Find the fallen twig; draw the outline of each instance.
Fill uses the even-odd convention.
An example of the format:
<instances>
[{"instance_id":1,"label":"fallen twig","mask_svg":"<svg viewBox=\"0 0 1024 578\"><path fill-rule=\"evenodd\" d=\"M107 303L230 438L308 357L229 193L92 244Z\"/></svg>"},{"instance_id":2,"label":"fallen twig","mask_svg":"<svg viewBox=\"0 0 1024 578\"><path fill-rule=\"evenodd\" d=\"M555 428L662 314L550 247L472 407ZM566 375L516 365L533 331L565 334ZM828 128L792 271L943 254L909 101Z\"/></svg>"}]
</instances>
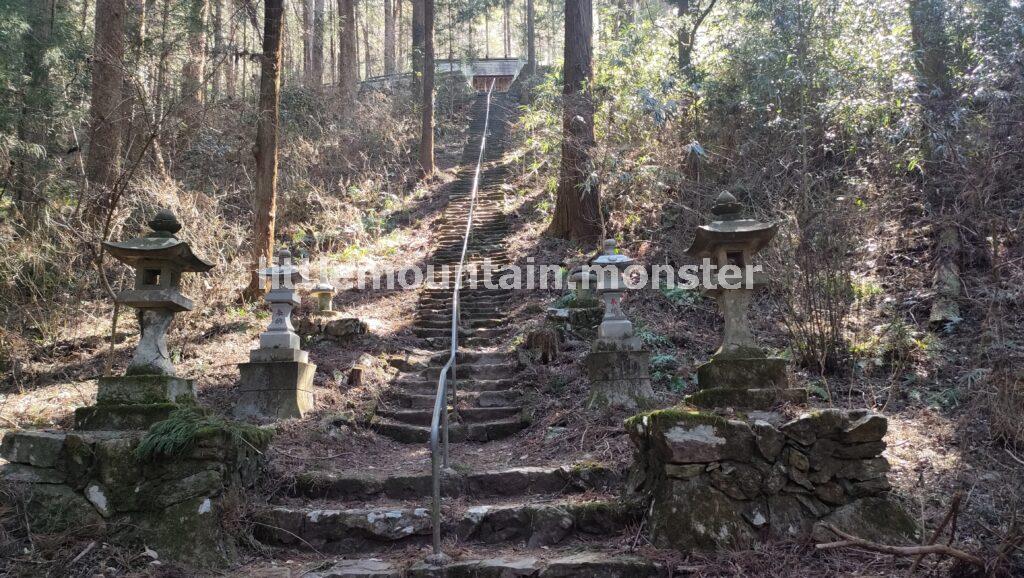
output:
<instances>
[{"instance_id":1,"label":"fallen twig","mask_svg":"<svg viewBox=\"0 0 1024 578\"><path fill-rule=\"evenodd\" d=\"M826 527L844 540L834 542L817 544L815 549L831 549L854 546L881 553L900 556L914 556L932 554L938 554L956 558L977 566L985 567L985 562L980 558L958 549L946 545L938 544L919 546L894 546L876 543L845 533L831 525L826 525Z\"/></svg>"},{"instance_id":2,"label":"fallen twig","mask_svg":"<svg viewBox=\"0 0 1024 578\"><path fill-rule=\"evenodd\" d=\"M952 499L950 507L942 520L933 533L926 545L930 545L935 544L942 533L956 515L963 497L962 491L958 491ZM917 569L924 558L926 554L919 554L915 559L906 576L911 576Z\"/></svg>"}]
</instances>

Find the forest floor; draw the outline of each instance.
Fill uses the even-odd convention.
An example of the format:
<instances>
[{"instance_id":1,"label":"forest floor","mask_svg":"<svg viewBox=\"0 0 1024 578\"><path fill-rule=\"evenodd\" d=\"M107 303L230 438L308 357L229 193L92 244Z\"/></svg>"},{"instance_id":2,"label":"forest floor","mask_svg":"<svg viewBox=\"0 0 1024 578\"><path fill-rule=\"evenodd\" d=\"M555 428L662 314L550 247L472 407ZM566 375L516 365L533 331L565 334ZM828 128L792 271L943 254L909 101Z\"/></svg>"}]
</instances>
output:
<instances>
[{"instance_id":1,"label":"forest floor","mask_svg":"<svg viewBox=\"0 0 1024 578\"><path fill-rule=\"evenodd\" d=\"M1000 445L989 426L987 413L969 398L983 390L987 372L979 372L976 329L982 314L973 307L958 330L942 337L941 350L912 358L900 366L856 373L824 384L833 399L814 396L813 407L872 407L889 417L888 450L894 494L930 528L934 528L958 491L965 496L956 525L956 544L967 551L992 553L1016 524L1024 479L1024 452ZM399 444L362 426L357 417L375 406L395 372L387 359L417 353L411 325L416 299L410 291L363 291L343 285L334 303L341 316L362 319L370 331L341 345L325 340L309 344L311 360L316 363L317 410L304 419L278 422L269 457L278 475L301 470L361 470L379 472L427 472L431 461L426 446ZM578 364L589 347L586 341L569 338L555 363L528 365L518 377L533 403L534 419L529 427L482 452L471 444L455 444L452 462L474 470L597 460L626 468L632 451L622 423L626 415L583 408L588 386ZM47 353L26 361L20 370L27 378L0 392L0 428L68 428L74 408L91 404L107 358L110 305L98 300L81 302L82 316ZM238 363L245 362L268 318L262 304L230 305L179 315L169 337L180 375L196 379L201 404L227 414L235 394ZM624 551L635 548L647 558L665 560L687 575L809 576L814 575L903 576L912 560L852 549L819 551L810 544L771 544L755 551L684 557L652 549L640 532L604 546ZM655 379L660 406L672 406L692 389L692 368L713 353L721 326L711 302L699 300L681 304L654 290L630 295L626 310L656 354L676 357L677 365ZM360 261L399 266L425 262L445 199L443 192L461 148L457 136L443 148L441 176L402 200L404 222L345 262L353 274ZM546 213L537 206L548 194L508 182L506 205L516 232L508 251L519 262L575 264L585 257L567 243L543 236ZM67 574L86 575L98 572L176 575L170 564L160 568L109 552L81 559L74 568L60 566ZM253 551L248 563L230 572L237 576L274 576L286 567L297 575L321 566L324 559L312 553L272 559ZM561 295L530 291L518 299L513 315L521 335L542 323L546 308ZM758 333L767 344L784 344L785 334L768 303L758 302L752 315ZM130 315L121 315L113 371L125 367L138 330ZM25 554L26 564L64 564L85 546L71 542L56 546L47 554ZM903 302L916 298L912 291L884 279L885 299ZM793 371L792 383L821 391L823 380L803 371ZM883 324L881 304L861 310L864 326ZM1020 319L1006 319L1006 340L1024 343ZM949 573L950 562L925 560L924 572ZM347 376L356 364L364 368L362 384L350 387ZM900 251L899 240L879 238L880 251ZM648 247L641 243L629 248L630 255L642 260ZM313 306L308 296L295 317L307 315ZM383 464L379 455L394 456Z\"/></svg>"}]
</instances>

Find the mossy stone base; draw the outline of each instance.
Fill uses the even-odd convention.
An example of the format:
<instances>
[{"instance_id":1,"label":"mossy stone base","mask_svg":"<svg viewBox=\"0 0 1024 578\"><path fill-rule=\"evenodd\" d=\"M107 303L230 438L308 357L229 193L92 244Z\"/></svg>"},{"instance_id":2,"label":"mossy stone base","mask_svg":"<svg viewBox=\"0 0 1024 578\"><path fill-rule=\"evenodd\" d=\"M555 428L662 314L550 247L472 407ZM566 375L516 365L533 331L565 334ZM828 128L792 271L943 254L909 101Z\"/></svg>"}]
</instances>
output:
<instances>
[{"instance_id":1,"label":"mossy stone base","mask_svg":"<svg viewBox=\"0 0 1024 578\"><path fill-rule=\"evenodd\" d=\"M97 399L97 405L104 405L111 404L118 405L134 405L168 403L187 403L196 399L194 381L167 375L127 375L119 377L101 377L98 384Z\"/></svg>"},{"instance_id":2,"label":"mossy stone base","mask_svg":"<svg viewBox=\"0 0 1024 578\"><path fill-rule=\"evenodd\" d=\"M313 390L313 381L316 365L299 361L287 362L254 362L239 364L240 378L239 396L234 412L236 417L300 418L316 407Z\"/></svg>"},{"instance_id":3,"label":"mossy stone base","mask_svg":"<svg viewBox=\"0 0 1024 578\"><path fill-rule=\"evenodd\" d=\"M767 409L784 404L804 404L807 400L807 392L803 389L740 389L724 388L716 388L704 389L687 397L686 402L696 407L706 409L725 408L729 407L737 409Z\"/></svg>"},{"instance_id":4,"label":"mossy stone base","mask_svg":"<svg viewBox=\"0 0 1024 578\"><path fill-rule=\"evenodd\" d=\"M75 409L75 430L113 430L117 431L128 430L146 430L154 423L167 419L171 412L181 406L174 403L155 403L151 404L99 405L79 408Z\"/></svg>"},{"instance_id":5,"label":"mossy stone base","mask_svg":"<svg viewBox=\"0 0 1024 578\"><path fill-rule=\"evenodd\" d=\"M783 389L787 388L786 360L779 358L757 357L723 357L716 356L706 363L697 367L699 389L723 388L746 389L765 389L770 388Z\"/></svg>"}]
</instances>

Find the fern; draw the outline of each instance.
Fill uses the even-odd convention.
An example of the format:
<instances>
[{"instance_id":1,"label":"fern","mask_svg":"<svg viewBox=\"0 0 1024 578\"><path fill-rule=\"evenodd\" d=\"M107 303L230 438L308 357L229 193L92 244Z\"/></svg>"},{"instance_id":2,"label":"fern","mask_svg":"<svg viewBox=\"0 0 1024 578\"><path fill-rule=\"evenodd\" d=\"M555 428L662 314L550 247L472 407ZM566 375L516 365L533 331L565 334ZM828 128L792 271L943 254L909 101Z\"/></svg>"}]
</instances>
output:
<instances>
[{"instance_id":1,"label":"fern","mask_svg":"<svg viewBox=\"0 0 1024 578\"><path fill-rule=\"evenodd\" d=\"M144 461L151 460L163 456L168 457L181 455L192 449L199 440L221 434L225 434L236 444L257 448L265 446L270 440L273 434L273 430L242 423L228 421L217 416L206 414L195 408L183 408L173 411L166 420L153 424L135 450L137 458Z\"/></svg>"}]
</instances>

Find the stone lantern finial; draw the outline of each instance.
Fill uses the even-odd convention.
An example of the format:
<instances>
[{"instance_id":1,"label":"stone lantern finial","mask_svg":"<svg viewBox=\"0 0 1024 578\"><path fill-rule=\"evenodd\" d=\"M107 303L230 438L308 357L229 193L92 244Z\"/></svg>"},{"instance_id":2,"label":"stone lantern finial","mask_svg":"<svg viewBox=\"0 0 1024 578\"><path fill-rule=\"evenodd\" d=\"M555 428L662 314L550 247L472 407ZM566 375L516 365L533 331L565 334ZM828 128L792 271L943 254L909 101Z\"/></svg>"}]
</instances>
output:
<instances>
[{"instance_id":1,"label":"stone lantern finial","mask_svg":"<svg viewBox=\"0 0 1024 578\"><path fill-rule=\"evenodd\" d=\"M716 202L711 211L718 221L731 221L740 219L741 214L743 209L743 205L737 201L736 197L727 191L722 191L717 198Z\"/></svg>"},{"instance_id":2,"label":"stone lantern finial","mask_svg":"<svg viewBox=\"0 0 1024 578\"><path fill-rule=\"evenodd\" d=\"M176 216L170 209L162 208L157 213L152 220L148 222L149 227L155 232L152 236L174 236L182 227ZM166 232L166 235L161 234Z\"/></svg>"}]
</instances>

